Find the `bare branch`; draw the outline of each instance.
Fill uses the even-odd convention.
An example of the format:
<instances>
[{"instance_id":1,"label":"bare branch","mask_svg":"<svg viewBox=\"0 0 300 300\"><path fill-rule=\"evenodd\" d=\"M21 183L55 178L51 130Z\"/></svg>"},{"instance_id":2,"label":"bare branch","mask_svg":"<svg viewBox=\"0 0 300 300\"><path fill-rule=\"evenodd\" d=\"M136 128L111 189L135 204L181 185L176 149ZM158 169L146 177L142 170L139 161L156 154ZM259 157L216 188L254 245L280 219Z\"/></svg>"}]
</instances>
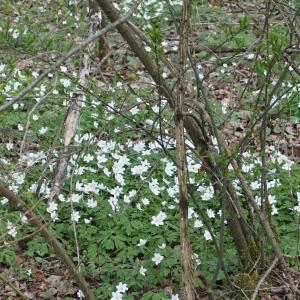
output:
<instances>
[{"instance_id":1,"label":"bare branch","mask_svg":"<svg viewBox=\"0 0 300 300\"><path fill-rule=\"evenodd\" d=\"M266 279L268 275L269 275L276 265L279 259L277 258L279 257L275 257L275 258L270 266L263 276L261 278L257 284L255 288L255 290L251 298L251 300L255 300L258 293L260 287Z\"/></svg>"}]
</instances>

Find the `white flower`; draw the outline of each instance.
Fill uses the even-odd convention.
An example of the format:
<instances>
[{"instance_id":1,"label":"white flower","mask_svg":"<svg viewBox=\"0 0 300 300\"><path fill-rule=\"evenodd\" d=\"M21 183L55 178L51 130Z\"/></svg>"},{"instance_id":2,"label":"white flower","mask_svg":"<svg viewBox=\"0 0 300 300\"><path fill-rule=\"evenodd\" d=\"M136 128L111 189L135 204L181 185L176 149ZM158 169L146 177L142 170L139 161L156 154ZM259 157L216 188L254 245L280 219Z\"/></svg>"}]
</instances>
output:
<instances>
[{"instance_id":1,"label":"white flower","mask_svg":"<svg viewBox=\"0 0 300 300\"><path fill-rule=\"evenodd\" d=\"M160 194L160 190L161 190L159 186L158 180L156 179L152 179L151 183L150 181L149 183L149 187L151 191L154 195L158 195Z\"/></svg>"},{"instance_id":2,"label":"white flower","mask_svg":"<svg viewBox=\"0 0 300 300\"><path fill-rule=\"evenodd\" d=\"M163 256L158 253L154 253L154 255L152 259L152 260L156 266L157 265L161 263L160 262L164 259L164 256Z\"/></svg>"},{"instance_id":3,"label":"white flower","mask_svg":"<svg viewBox=\"0 0 300 300\"><path fill-rule=\"evenodd\" d=\"M48 128L47 127L43 127L39 129L39 133L40 135L44 135L48 130Z\"/></svg>"},{"instance_id":4,"label":"white flower","mask_svg":"<svg viewBox=\"0 0 300 300\"><path fill-rule=\"evenodd\" d=\"M155 113L159 113L159 106L158 105L154 105L152 108L153 112Z\"/></svg>"},{"instance_id":5,"label":"white flower","mask_svg":"<svg viewBox=\"0 0 300 300\"><path fill-rule=\"evenodd\" d=\"M82 196L78 194L74 194L73 192L69 198L69 202L78 203L79 203L79 201L82 197Z\"/></svg>"},{"instance_id":6,"label":"white flower","mask_svg":"<svg viewBox=\"0 0 300 300\"><path fill-rule=\"evenodd\" d=\"M89 199L88 199L87 203L87 207L92 208L98 207L97 206L97 201L91 198Z\"/></svg>"},{"instance_id":7,"label":"white flower","mask_svg":"<svg viewBox=\"0 0 300 300\"><path fill-rule=\"evenodd\" d=\"M260 182L258 181L253 181L255 182L251 182L250 187L254 190L256 190L260 188L261 186Z\"/></svg>"},{"instance_id":8,"label":"white flower","mask_svg":"<svg viewBox=\"0 0 300 300\"><path fill-rule=\"evenodd\" d=\"M57 203L54 202L54 201L50 201L52 202L49 202L47 210L48 213L51 213L57 210L58 206Z\"/></svg>"},{"instance_id":9,"label":"white flower","mask_svg":"<svg viewBox=\"0 0 300 300\"><path fill-rule=\"evenodd\" d=\"M201 168L201 164L197 163L193 162L195 161L189 160L188 161L188 171L194 173L198 173L198 170Z\"/></svg>"},{"instance_id":10,"label":"white flower","mask_svg":"<svg viewBox=\"0 0 300 300\"><path fill-rule=\"evenodd\" d=\"M133 146L134 151L138 152L139 153L144 151L145 147L145 143L144 141L140 141Z\"/></svg>"},{"instance_id":11,"label":"white flower","mask_svg":"<svg viewBox=\"0 0 300 300\"><path fill-rule=\"evenodd\" d=\"M207 241L212 240L212 237L209 231L207 230L205 230L204 235L204 236Z\"/></svg>"},{"instance_id":12,"label":"white flower","mask_svg":"<svg viewBox=\"0 0 300 300\"><path fill-rule=\"evenodd\" d=\"M140 247L143 246L147 243L147 239L140 239L138 244L136 245Z\"/></svg>"},{"instance_id":13,"label":"white flower","mask_svg":"<svg viewBox=\"0 0 300 300\"><path fill-rule=\"evenodd\" d=\"M299 214L300 212L300 192L297 192L297 206L294 207L294 211L298 212ZM5 198L2 200L3 201Z\"/></svg>"},{"instance_id":14,"label":"white flower","mask_svg":"<svg viewBox=\"0 0 300 300\"><path fill-rule=\"evenodd\" d=\"M32 74L33 77L36 78L40 75L39 74L37 71L33 71Z\"/></svg>"},{"instance_id":15,"label":"white flower","mask_svg":"<svg viewBox=\"0 0 300 300\"><path fill-rule=\"evenodd\" d=\"M276 199L274 195L269 195L268 198L269 203L271 204L275 204L276 203Z\"/></svg>"},{"instance_id":16,"label":"white flower","mask_svg":"<svg viewBox=\"0 0 300 300\"><path fill-rule=\"evenodd\" d=\"M250 164L246 165L248 164L244 164L242 167L243 172L248 173L252 170L254 169L255 165L251 163Z\"/></svg>"},{"instance_id":17,"label":"white flower","mask_svg":"<svg viewBox=\"0 0 300 300\"><path fill-rule=\"evenodd\" d=\"M141 175L145 172L148 171L149 167L150 167L150 163L146 160L145 160L143 161L142 161L140 165L135 166L131 168L132 175Z\"/></svg>"},{"instance_id":18,"label":"white flower","mask_svg":"<svg viewBox=\"0 0 300 300\"><path fill-rule=\"evenodd\" d=\"M174 162L167 162L165 169L165 173L169 176L173 176L173 175L176 170L176 166L172 163Z\"/></svg>"},{"instance_id":19,"label":"white flower","mask_svg":"<svg viewBox=\"0 0 300 300\"><path fill-rule=\"evenodd\" d=\"M118 287L116 287L118 292L123 293L125 293L128 289L126 282L125 284L121 282L116 286Z\"/></svg>"},{"instance_id":20,"label":"white flower","mask_svg":"<svg viewBox=\"0 0 300 300\"><path fill-rule=\"evenodd\" d=\"M4 64L0 64L0 73L2 73L5 68L5 65Z\"/></svg>"},{"instance_id":21,"label":"white flower","mask_svg":"<svg viewBox=\"0 0 300 300\"><path fill-rule=\"evenodd\" d=\"M131 202L131 197L130 199L129 195L124 195L124 197L123 201L128 204Z\"/></svg>"},{"instance_id":22,"label":"white flower","mask_svg":"<svg viewBox=\"0 0 300 300\"><path fill-rule=\"evenodd\" d=\"M71 81L68 79L62 78L64 79L60 79L60 81L63 85L66 89L67 88L71 85Z\"/></svg>"},{"instance_id":23,"label":"white flower","mask_svg":"<svg viewBox=\"0 0 300 300\"><path fill-rule=\"evenodd\" d=\"M17 126L19 131L23 131L24 129L23 125L22 124L18 124L18 126Z\"/></svg>"},{"instance_id":24,"label":"white flower","mask_svg":"<svg viewBox=\"0 0 300 300\"><path fill-rule=\"evenodd\" d=\"M83 159L84 161L84 162L88 163L94 160L94 156L93 156L89 154L85 155Z\"/></svg>"},{"instance_id":25,"label":"white flower","mask_svg":"<svg viewBox=\"0 0 300 300\"><path fill-rule=\"evenodd\" d=\"M110 197L108 201L111 206L111 207L114 212L119 210L119 208L118 199L115 197Z\"/></svg>"},{"instance_id":26,"label":"white flower","mask_svg":"<svg viewBox=\"0 0 300 300\"><path fill-rule=\"evenodd\" d=\"M14 39L17 39L19 35L19 34L18 30L14 29L16 30L13 30L13 34L12 35Z\"/></svg>"},{"instance_id":27,"label":"white flower","mask_svg":"<svg viewBox=\"0 0 300 300\"><path fill-rule=\"evenodd\" d=\"M209 218L215 218L215 214L213 210L211 209L207 209L207 214Z\"/></svg>"},{"instance_id":28,"label":"white flower","mask_svg":"<svg viewBox=\"0 0 300 300\"><path fill-rule=\"evenodd\" d=\"M116 186L116 187L112 189L109 191L113 196L117 198L118 197L122 194L120 193L123 193L123 188L119 186Z\"/></svg>"},{"instance_id":29,"label":"white flower","mask_svg":"<svg viewBox=\"0 0 300 300\"><path fill-rule=\"evenodd\" d=\"M179 191L179 189L178 185L174 185L173 187L169 187L167 190L167 192L169 196L169 197L174 198Z\"/></svg>"},{"instance_id":30,"label":"white flower","mask_svg":"<svg viewBox=\"0 0 300 300\"><path fill-rule=\"evenodd\" d=\"M97 159L98 167L102 167L102 164L106 162L108 161L106 160L108 160L104 154L100 155L97 155Z\"/></svg>"},{"instance_id":31,"label":"white flower","mask_svg":"<svg viewBox=\"0 0 300 300\"><path fill-rule=\"evenodd\" d=\"M14 148L14 144L12 143L6 143L6 147L8 151L12 150Z\"/></svg>"},{"instance_id":32,"label":"white flower","mask_svg":"<svg viewBox=\"0 0 300 300\"><path fill-rule=\"evenodd\" d=\"M67 67L65 66L60 66L60 70L65 73L67 72Z\"/></svg>"},{"instance_id":33,"label":"white flower","mask_svg":"<svg viewBox=\"0 0 300 300\"><path fill-rule=\"evenodd\" d=\"M8 203L8 199L7 198L3 198L1 201L1 204L4 205L7 203Z\"/></svg>"},{"instance_id":34,"label":"white flower","mask_svg":"<svg viewBox=\"0 0 300 300\"><path fill-rule=\"evenodd\" d=\"M268 189L278 186L282 185L281 184L279 180L280 179L273 179L275 180L269 181L267 183L267 187ZM274 175L277 171L275 169Z\"/></svg>"},{"instance_id":35,"label":"white flower","mask_svg":"<svg viewBox=\"0 0 300 300\"><path fill-rule=\"evenodd\" d=\"M139 273L143 276L145 276L145 272L148 270L142 266L141 267L139 271Z\"/></svg>"},{"instance_id":36,"label":"white flower","mask_svg":"<svg viewBox=\"0 0 300 300\"><path fill-rule=\"evenodd\" d=\"M150 201L146 198L142 198L141 200L142 202L145 206L150 204Z\"/></svg>"},{"instance_id":37,"label":"white flower","mask_svg":"<svg viewBox=\"0 0 300 300\"><path fill-rule=\"evenodd\" d=\"M21 222L24 224L28 222L28 219L25 214L22 214L20 213Z\"/></svg>"},{"instance_id":38,"label":"white flower","mask_svg":"<svg viewBox=\"0 0 300 300\"><path fill-rule=\"evenodd\" d=\"M255 58L255 54L253 53L249 53L247 56L248 59L251 60Z\"/></svg>"},{"instance_id":39,"label":"white flower","mask_svg":"<svg viewBox=\"0 0 300 300\"><path fill-rule=\"evenodd\" d=\"M132 115L136 115L139 111L139 110L136 106L134 107L130 110L130 112Z\"/></svg>"},{"instance_id":40,"label":"white flower","mask_svg":"<svg viewBox=\"0 0 300 300\"><path fill-rule=\"evenodd\" d=\"M99 194L100 190L104 190L105 188L105 186L104 185L93 180L89 183L84 184L84 185L81 191L83 191L85 193L89 193L93 192L91 193Z\"/></svg>"},{"instance_id":41,"label":"white flower","mask_svg":"<svg viewBox=\"0 0 300 300\"><path fill-rule=\"evenodd\" d=\"M112 297L111 300L122 300L123 295L119 292L117 291L112 293Z\"/></svg>"},{"instance_id":42,"label":"white flower","mask_svg":"<svg viewBox=\"0 0 300 300\"><path fill-rule=\"evenodd\" d=\"M203 226L203 222L201 220L197 219L196 219L194 223L194 227L197 228L199 228Z\"/></svg>"},{"instance_id":43,"label":"white flower","mask_svg":"<svg viewBox=\"0 0 300 300\"><path fill-rule=\"evenodd\" d=\"M202 193L201 196L202 200L204 201L208 201L212 199L214 195L214 190L212 185L206 186L202 186L200 185L197 190L198 191Z\"/></svg>"},{"instance_id":44,"label":"white flower","mask_svg":"<svg viewBox=\"0 0 300 300\"><path fill-rule=\"evenodd\" d=\"M84 298L84 295L82 291L80 290L78 290L77 295L77 297L81 299Z\"/></svg>"},{"instance_id":45,"label":"white flower","mask_svg":"<svg viewBox=\"0 0 300 300\"><path fill-rule=\"evenodd\" d=\"M84 218L85 225L86 224L90 224L92 220L92 218Z\"/></svg>"},{"instance_id":46,"label":"white flower","mask_svg":"<svg viewBox=\"0 0 300 300\"><path fill-rule=\"evenodd\" d=\"M26 273L27 273L28 276L31 276L32 274L32 270L30 269L28 269Z\"/></svg>"},{"instance_id":47,"label":"white flower","mask_svg":"<svg viewBox=\"0 0 300 300\"><path fill-rule=\"evenodd\" d=\"M164 221L167 217L166 213L165 213L161 211L157 216L152 216L152 219L151 224L152 224L158 227L159 226L164 225Z\"/></svg>"},{"instance_id":48,"label":"white flower","mask_svg":"<svg viewBox=\"0 0 300 300\"><path fill-rule=\"evenodd\" d=\"M32 118L35 122L36 121L39 119L37 115L33 115Z\"/></svg>"},{"instance_id":49,"label":"white flower","mask_svg":"<svg viewBox=\"0 0 300 300\"><path fill-rule=\"evenodd\" d=\"M195 212L193 207L188 207L188 219L191 219L193 216Z\"/></svg>"},{"instance_id":50,"label":"white flower","mask_svg":"<svg viewBox=\"0 0 300 300\"><path fill-rule=\"evenodd\" d=\"M176 295L172 295L171 300L179 300L179 298L178 294L174 294Z\"/></svg>"},{"instance_id":51,"label":"white flower","mask_svg":"<svg viewBox=\"0 0 300 300\"><path fill-rule=\"evenodd\" d=\"M192 257L192 258L195 262L198 267L201 263L201 260L199 259L199 255L195 253L193 253L191 257Z\"/></svg>"},{"instance_id":52,"label":"white flower","mask_svg":"<svg viewBox=\"0 0 300 300\"><path fill-rule=\"evenodd\" d=\"M71 215L71 220L75 222L78 222L80 218L80 213L77 211L73 211Z\"/></svg>"},{"instance_id":53,"label":"white flower","mask_svg":"<svg viewBox=\"0 0 300 300\"><path fill-rule=\"evenodd\" d=\"M7 225L8 233L10 236L15 237L17 234L16 227L9 221L7 221Z\"/></svg>"},{"instance_id":54,"label":"white flower","mask_svg":"<svg viewBox=\"0 0 300 300\"><path fill-rule=\"evenodd\" d=\"M167 246L165 245L167 244L163 243L160 245L159 246L160 249L163 249Z\"/></svg>"},{"instance_id":55,"label":"white flower","mask_svg":"<svg viewBox=\"0 0 300 300\"><path fill-rule=\"evenodd\" d=\"M272 210L271 214L273 215L277 215L278 213L278 209L274 206L276 205L272 204Z\"/></svg>"}]
</instances>

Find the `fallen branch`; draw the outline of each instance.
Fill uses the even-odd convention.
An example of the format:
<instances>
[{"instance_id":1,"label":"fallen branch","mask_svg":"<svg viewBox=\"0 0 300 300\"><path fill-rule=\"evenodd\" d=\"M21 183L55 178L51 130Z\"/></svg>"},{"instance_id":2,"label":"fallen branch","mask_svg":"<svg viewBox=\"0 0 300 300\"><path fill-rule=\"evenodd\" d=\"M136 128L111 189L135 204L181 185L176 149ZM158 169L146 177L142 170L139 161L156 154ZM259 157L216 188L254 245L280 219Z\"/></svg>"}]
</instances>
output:
<instances>
[{"instance_id":1,"label":"fallen branch","mask_svg":"<svg viewBox=\"0 0 300 300\"><path fill-rule=\"evenodd\" d=\"M274 268L276 265L279 259L280 258L276 257L275 258L270 266L263 276L262 276L256 286L253 294L251 298L251 300L255 300L258 293L260 287L263 283Z\"/></svg>"},{"instance_id":2,"label":"fallen branch","mask_svg":"<svg viewBox=\"0 0 300 300\"><path fill-rule=\"evenodd\" d=\"M9 200L10 204L17 210L23 213L28 219L29 223L33 225L39 229L41 234L52 246L54 250L56 255L65 265L68 270L75 280L79 287L82 291L86 299L91 300L96 300L96 299L83 276L76 270L76 267L70 258L61 244L50 232L44 225L44 223L39 219L37 215L33 213L19 197L8 188L7 188L5 183L0 180L0 194Z\"/></svg>"}]
</instances>

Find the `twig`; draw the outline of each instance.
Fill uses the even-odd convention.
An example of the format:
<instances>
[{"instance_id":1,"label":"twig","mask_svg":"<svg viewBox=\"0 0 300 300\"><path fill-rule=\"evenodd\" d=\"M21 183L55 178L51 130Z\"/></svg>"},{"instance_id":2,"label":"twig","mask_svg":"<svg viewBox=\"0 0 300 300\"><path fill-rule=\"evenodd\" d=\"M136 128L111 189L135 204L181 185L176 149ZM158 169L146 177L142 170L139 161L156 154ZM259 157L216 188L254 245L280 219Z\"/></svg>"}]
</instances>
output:
<instances>
[{"instance_id":1,"label":"twig","mask_svg":"<svg viewBox=\"0 0 300 300\"><path fill-rule=\"evenodd\" d=\"M271 272L276 265L279 259L280 258L276 257L275 258L270 266L263 276L262 276L256 286L253 294L250 300L255 300L258 293L260 287L266 279L267 277Z\"/></svg>"}]
</instances>

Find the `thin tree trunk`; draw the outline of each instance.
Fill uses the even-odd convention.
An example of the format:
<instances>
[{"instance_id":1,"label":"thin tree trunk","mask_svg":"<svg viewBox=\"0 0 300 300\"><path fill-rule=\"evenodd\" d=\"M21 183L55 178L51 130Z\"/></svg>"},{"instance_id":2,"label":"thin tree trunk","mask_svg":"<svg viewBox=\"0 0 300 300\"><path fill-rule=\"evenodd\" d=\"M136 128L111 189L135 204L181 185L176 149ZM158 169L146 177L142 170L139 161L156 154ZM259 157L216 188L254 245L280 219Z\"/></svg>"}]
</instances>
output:
<instances>
[{"instance_id":1,"label":"thin tree trunk","mask_svg":"<svg viewBox=\"0 0 300 300\"><path fill-rule=\"evenodd\" d=\"M189 0L185 0L183 6L180 30L179 53L179 81L178 87L179 95L177 100L176 98L174 120L175 118L176 143L177 165L180 201L179 203L180 207L180 233L181 255L182 279L184 287L183 298L187 300L191 300L195 299L193 272L191 265L191 248L188 233L188 200L187 177L187 170L184 133L184 107L186 88L186 83L185 78L187 57L188 37L190 2Z\"/></svg>"}]
</instances>

